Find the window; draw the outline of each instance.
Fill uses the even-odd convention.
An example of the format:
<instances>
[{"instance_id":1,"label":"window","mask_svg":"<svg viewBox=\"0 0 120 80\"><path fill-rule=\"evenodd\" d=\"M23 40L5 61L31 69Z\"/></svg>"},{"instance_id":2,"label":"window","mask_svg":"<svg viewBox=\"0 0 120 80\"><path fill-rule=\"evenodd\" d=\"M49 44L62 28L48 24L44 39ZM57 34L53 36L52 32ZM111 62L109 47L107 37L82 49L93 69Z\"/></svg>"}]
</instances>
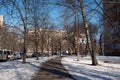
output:
<instances>
[{"instance_id":1,"label":"window","mask_svg":"<svg viewBox=\"0 0 120 80\"><path fill-rule=\"evenodd\" d=\"M113 45L113 49L120 49L120 43L116 43L114 44Z\"/></svg>"}]
</instances>

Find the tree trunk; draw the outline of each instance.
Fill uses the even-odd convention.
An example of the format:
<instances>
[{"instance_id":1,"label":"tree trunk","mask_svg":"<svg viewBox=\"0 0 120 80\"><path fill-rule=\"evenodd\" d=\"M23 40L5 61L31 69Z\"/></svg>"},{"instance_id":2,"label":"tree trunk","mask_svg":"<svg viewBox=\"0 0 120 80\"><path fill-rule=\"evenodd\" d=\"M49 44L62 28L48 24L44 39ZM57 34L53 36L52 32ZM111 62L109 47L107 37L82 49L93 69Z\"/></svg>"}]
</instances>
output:
<instances>
[{"instance_id":1,"label":"tree trunk","mask_svg":"<svg viewBox=\"0 0 120 80\"><path fill-rule=\"evenodd\" d=\"M21 63L25 64L26 62L26 25L24 23L24 38L23 51L23 62Z\"/></svg>"},{"instance_id":2,"label":"tree trunk","mask_svg":"<svg viewBox=\"0 0 120 80\"><path fill-rule=\"evenodd\" d=\"M102 34L103 36L102 32L99 39L99 46L100 46L99 50L100 50L99 54L102 55L103 55L102 43Z\"/></svg>"},{"instance_id":3,"label":"tree trunk","mask_svg":"<svg viewBox=\"0 0 120 80\"><path fill-rule=\"evenodd\" d=\"M98 65L98 63L95 55L96 45L96 41L91 39L90 37L91 41L90 39L91 43L91 48L92 46L91 51L91 52L90 55L91 53L92 65Z\"/></svg>"},{"instance_id":4,"label":"tree trunk","mask_svg":"<svg viewBox=\"0 0 120 80\"><path fill-rule=\"evenodd\" d=\"M76 30L75 34L76 40L75 38L76 43L76 47L77 55L77 61L81 60L78 58L80 58L79 55L79 29L77 23L77 17L78 17L77 13L77 9L75 8L77 8L75 4L75 1L74 4L75 7L74 8L75 22L75 32Z\"/></svg>"},{"instance_id":5,"label":"tree trunk","mask_svg":"<svg viewBox=\"0 0 120 80\"><path fill-rule=\"evenodd\" d=\"M87 22L86 16L84 10L83 4L83 0L79 0L80 2L81 9L82 17L84 23L84 27L86 36L87 43L89 52L90 52L92 63L92 65L98 65L98 63L94 52L93 47L91 36L89 30L89 28Z\"/></svg>"},{"instance_id":6,"label":"tree trunk","mask_svg":"<svg viewBox=\"0 0 120 80\"><path fill-rule=\"evenodd\" d=\"M37 31L35 26L35 48L36 60L39 60L39 56L38 49L38 44L37 35Z\"/></svg>"},{"instance_id":7,"label":"tree trunk","mask_svg":"<svg viewBox=\"0 0 120 80\"><path fill-rule=\"evenodd\" d=\"M26 45L27 41L26 42L27 38L27 27L28 19L28 15L27 4L26 6L27 1L25 1L27 0L23 1L23 3L25 10L25 19L24 19L22 14L19 10L18 8L18 10L20 15L23 22L24 28L24 43L23 50L24 48L23 55L23 63L26 63L26 49L27 49Z\"/></svg>"}]
</instances>

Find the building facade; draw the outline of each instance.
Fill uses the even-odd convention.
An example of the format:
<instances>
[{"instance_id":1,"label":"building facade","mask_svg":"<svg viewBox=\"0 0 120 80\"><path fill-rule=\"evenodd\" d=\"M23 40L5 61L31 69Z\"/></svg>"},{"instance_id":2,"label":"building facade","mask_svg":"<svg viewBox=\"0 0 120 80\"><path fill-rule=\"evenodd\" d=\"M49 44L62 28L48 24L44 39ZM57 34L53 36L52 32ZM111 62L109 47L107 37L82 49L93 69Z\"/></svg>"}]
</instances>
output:
<instances>
[{"instance_id":1,"label":"building facade","mask_svg":"<svg viewBox=\"0 0 120 80\"><path fill-rule=\"evenodd\" d=\"M38 48L38 52L43 53L51 53L55 51L59 51L59 46L61 45L58 43L62 41L63 42L62 38L64 34L64 31L60 30L50 30L42 28L39 28L39 30L38 28L36 32L38 33L36 33L37 35L38 40L37 38ZM33 28L29 28L28 31L28 42L29 40L28 44L29 42L27 52L30 53L36 52L35 51L35 29ZM62 43L61 44L62 46Z\"/></svg>"},{"instance_id":2,"label":"building facade","mask_svg":"<svg viewBox=\"0 0 120 80\"><path fill-rule=\"evenodd\" d=\"M120 1L118 0L103 0L103 14L104 28L104 54L106 55L113 56L113 55L117 56L119 55L120 57Z\"/></svg>"},{"instance_id":3,"label":"building facade","mask_svg":"<svg viewBox=\"0 0 120 80\"><path fill-rule=\"evenodd\" d=\"M4 18L1 14L0 16L0 50L1 48L2 43L1 42L2 42L1 40L1 36L2 32L1 29L3 26L4 22Z\"/></svg>"},{"instance_id":4,"label":"building facade","mask_svg":"<svg viewBox=\"0 0 120 80\"><path fill-rule=\"evenodd\" d=\"M61 53L65 51L72 50L70 51L74 51L73 47L76 47L72 45L76 44L76 39L75 41L74 33L66 34L68 33L62 30L51 30L39 28L37 33L39 38L38 41L38 52L42 53L42 47L44 48L43 51L43 53L55 53L53 52L57 53ZM29 54L34 52L35 50L35 44L34 46L35 38L35 29L33 28L29 28L28 31L28 40L29 38L28 42L28 44L29 42L27 51ZM80 37L78 42L79 46L84 44L85 42L85 34L80 34Z\"/></svg>"},{"instance_id":5,"label":"building facade","mask_svg":"<svg viewBox=\"0 0 120 80\"><path fill-rule=\"evenodd\" d=\"M2 28L4 23L4 18L1 14L0 16L0 28Z\"/></svg>"}]
</instances>

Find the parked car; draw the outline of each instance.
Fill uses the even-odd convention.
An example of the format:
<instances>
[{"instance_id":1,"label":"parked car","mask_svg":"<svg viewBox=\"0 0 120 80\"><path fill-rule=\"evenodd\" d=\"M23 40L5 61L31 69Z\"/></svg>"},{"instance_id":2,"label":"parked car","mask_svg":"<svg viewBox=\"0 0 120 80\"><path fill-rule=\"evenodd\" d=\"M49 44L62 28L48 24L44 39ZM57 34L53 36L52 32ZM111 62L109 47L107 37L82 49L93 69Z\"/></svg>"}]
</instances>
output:
<instances>
[{"instance_id":1,"label":"parked car","mask_svg":"<svg viewBox=\"0 0 120 80\"><path fill-rule=\"evenodd\" d=\"M1 50L0 51L0 60L7 60L7 55L5 51Z\"/></svg>"},{"instance_id":2,"label":"parked car","mask_svg":"<svg viewBox=\"0 0 120 80\"><path fill-rule=\"evenodd\" d=\"M62 55L68 55L68 51L64 51L63 50Z\"/></svg>"},{"instance_id":3,"label":"parked car","mask_svg":"<svg viewBox=\"0 0 120 80\"><path fill-rule=\"evenodd\" d=\"M58 55L58 53L56 52L52 52L52 57L54 55Z\"/></svg>"},{"instance_id":4,"label":"parked car","mask_svg":"<svg viewBox=\"0 0 120 80\"><path fill-rule=\"evenodd\" d=\"M11 58L12 52L11 50L4 49L0 49L0 60L7 60Z\"/></svg>"},{"instance_id":5,"label":"parked car","mask_svg":"<svg viewBox=\"0 0 120 80\"><path fill-rule=\"evenodd\" d=\"M33 52L32 57L37 57L37 55L40 56L42 55L39 53L38 54L35 52Z\"/></svg>"},{"instance_id":6,"label":"parked car","mask_svg":"<svg viewBox=\"0 0 120 80\"><path fill-rule=\"evenodd\" d=\"M21 59L22 57L21 53L19 52L15 52L11 55L10 56L11 61L13 59Z\"/></svg>"},{"instance_id":7,"label":"parked car","mask_svg":"<svg viewBox=\"0 0 120 80\"><path fill-rule=\"evenodd\" d=\"M48 56L47 57L51 56L47 53L43 53L42 56L44 57Z\"/></svg>"}]
</instances>

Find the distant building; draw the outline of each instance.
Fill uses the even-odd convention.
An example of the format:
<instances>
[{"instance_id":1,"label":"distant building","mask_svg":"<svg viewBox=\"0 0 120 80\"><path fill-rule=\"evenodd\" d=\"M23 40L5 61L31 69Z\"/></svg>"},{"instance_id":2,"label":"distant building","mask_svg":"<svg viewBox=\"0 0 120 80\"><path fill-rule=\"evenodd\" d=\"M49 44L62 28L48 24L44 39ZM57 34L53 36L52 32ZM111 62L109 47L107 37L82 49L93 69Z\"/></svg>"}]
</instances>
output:
<instances>
[{"instance_id":1,"label":"distant building","mask_svg":"<svg viewBox=\"0 0 120 80\"><path fill-rule=\"evenodd\" d=\"M37 34L41 37L46 39L44 46L46 46L47 46L48 43L52 42L53 38L62 38L65 32L62 30L51 30L40 28L37 30ZM35 39L35 29L33 28L29 28L28 31L28 37L31 38L32 42L28 43L31 44ZM35 48L36 47L31 46L33 47L29 46L28 47L27 52L34 52ZM44 51L42 51L46 53L47 51L47 47L46 48L44 47ZM39 52L41 52L40 47L39 48ZM49 51L51 51L51 49L49 46ZM32 46L34 44L33 42ZM29 38L29 40L30 40L30 39ZM41 42L40 41L40 43L41 43ZM54 43L55 43L55 42L54 41Z\"/></svg>"},{"instance_id":2,"label":"distant building","mask_svg":"<svg viewBox=\"0 0 120 80\"><path fill-rule=\"evenodd\" d=\"M39 40L39 45L38 49L39 47L38 51L39 50L38 52L41 52L41 44L44 44L44 48L43 52L46 53L48 53L49 50L50 54L52 52L56 52L60 53L60 51L64 52L62 51L67 51L68 49L68 48L72 50L73 48L74 43L70 42L73 40L74 40L75 36L74 38L74 34L70 33L72 34L67 34L65 31L61 30L52 30L39 28L38 31L40 31L36 34L41 38L37 39ZM27 51L29 54L35 51L35 46L34 48L35 44L34 46L35 36L35 29L33 28L29 28L28 31L28 39L32 41L30 43L28 40L29 45L28 43L28 47ZM79 39L78 44L81 45L84 43L85 43L85 34L80 34L80 38ZM69 36L71 36L68 38L71 38L71 41L66 38ZM43 40L45 41L41 42L43 38ZM76 41L75 39L75 43L76 45ZM73 38L72 36L73 34Z\"/></svg>"},{"instance_id":3,"label":"distant building","mask_svg":"<svg viewBox=\"0 0 120 80\"><path fill-rule=\"evenodd\" d=\"M2 28L4 23L4 18L1 14L0 16L0 28ZM0 31L0 50L1 48L1 29Z\"/></svg>"},{"instance_id":4,"label":"distant building","mask_svg":"<svg viewBox=\"0 0 120 80\"><path fill-rule=\"evenodd\" d=\"M104 7L103 11L104 15L103 14L104 26L104 54L107 55L111 56L113 55L117 55L115 56L119 55L120 57L120 37L119 39L120 35L120 1L118 0L103 0L103 9Z\"/></svg>"},{"instance_id":5,"label":"distant building","mask_svg":"<svg viewBox=\"0 0 120 80\"><path fill-rule=\"evenodd\" d=\"M0 16L0 28L2 28L4 23L4 18L1 14Z\"/></svg>"}]
</instances>

